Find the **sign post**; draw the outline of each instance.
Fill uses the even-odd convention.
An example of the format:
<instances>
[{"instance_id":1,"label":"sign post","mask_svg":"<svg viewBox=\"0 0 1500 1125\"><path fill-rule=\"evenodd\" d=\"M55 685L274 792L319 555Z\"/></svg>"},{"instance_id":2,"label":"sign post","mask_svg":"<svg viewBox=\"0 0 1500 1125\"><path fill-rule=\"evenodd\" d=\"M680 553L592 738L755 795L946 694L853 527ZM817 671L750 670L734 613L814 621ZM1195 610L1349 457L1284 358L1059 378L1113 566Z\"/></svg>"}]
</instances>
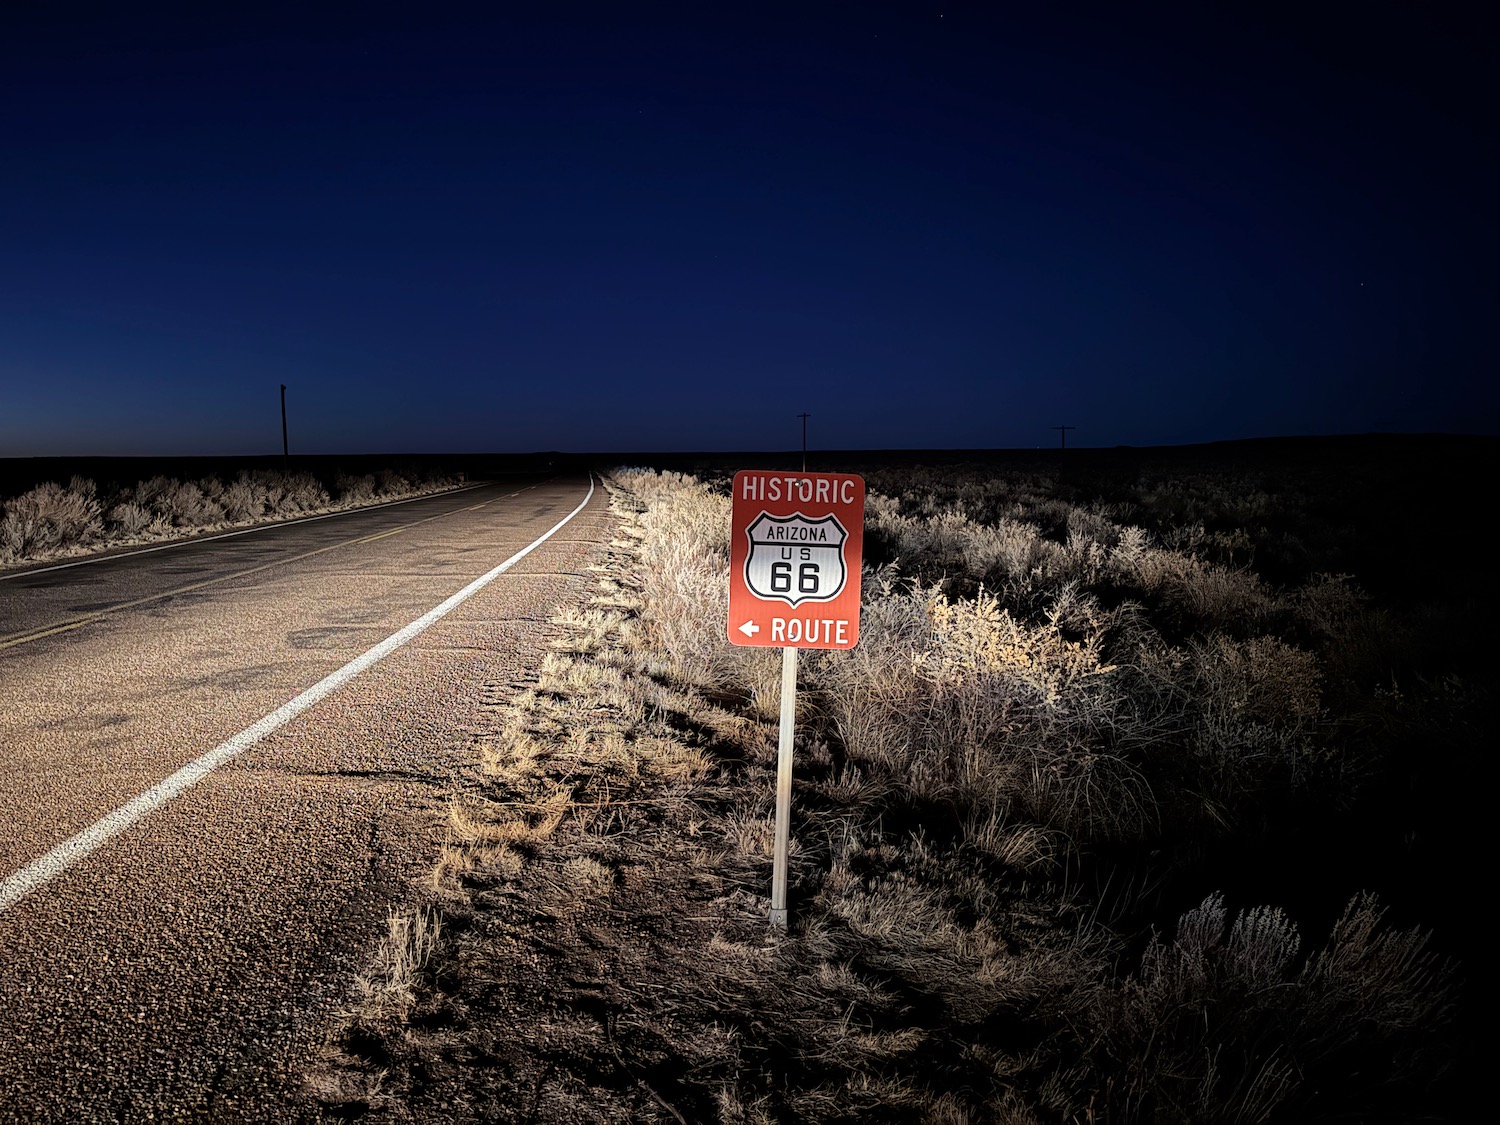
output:
<instances>
[{"instance_id":1,"label":"sign post","mask_svg":"<svg viewBox=\"0 0 1500 1125\"><path fill-rule=\"evenodd\" d=\"M787 923L786 898L790 809L793 773L793 753L796 701L797 665L797 648L792 646L782 648L782 671L772 885L769 921L773 927L785 930Z\"/></svg>"},{"instance_id":2,"label":"sign post","mask_svg":"<svg viewBox=\"0 0 1500 1125\"><path fill-rule=\"evenodd\" d=\"M798 648L851 649L858 641L863 529L864 483L861 477L845 474L743 470L736 474L733 482L728 640L740 646L781 647L783 656L774 852L770 920L773 927L786 928L786 893Z\"/></svg>"}]
</instances>

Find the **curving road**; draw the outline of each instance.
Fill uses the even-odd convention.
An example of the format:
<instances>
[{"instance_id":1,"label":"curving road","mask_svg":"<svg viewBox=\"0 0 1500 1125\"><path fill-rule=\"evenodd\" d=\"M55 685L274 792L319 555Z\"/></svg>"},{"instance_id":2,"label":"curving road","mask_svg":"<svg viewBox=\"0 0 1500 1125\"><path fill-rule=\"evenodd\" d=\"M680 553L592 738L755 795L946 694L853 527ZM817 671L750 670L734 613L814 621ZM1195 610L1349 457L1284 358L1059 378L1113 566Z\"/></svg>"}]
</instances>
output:
<instances>
[{"instance_id":1,"label":"curving road","mask_svg":"<svg viewBox=\"0 0 1500 1125\"><path fill-rule=\"evenodd\" d=\"M299 1077L405 884L430 869L443 795L467 770L466 745L480 718L482 684L518 681L539 661L551 612L588 590L585 567L610 526L604 491L581 475L525 479L211 541L0 578L0 1121L301 1120L314 1114ZM347 666L489 573L492 580L372 665L351 674ZM552 536L496 576L495 568L554 528Z\"/></svg>"}]
</instances>

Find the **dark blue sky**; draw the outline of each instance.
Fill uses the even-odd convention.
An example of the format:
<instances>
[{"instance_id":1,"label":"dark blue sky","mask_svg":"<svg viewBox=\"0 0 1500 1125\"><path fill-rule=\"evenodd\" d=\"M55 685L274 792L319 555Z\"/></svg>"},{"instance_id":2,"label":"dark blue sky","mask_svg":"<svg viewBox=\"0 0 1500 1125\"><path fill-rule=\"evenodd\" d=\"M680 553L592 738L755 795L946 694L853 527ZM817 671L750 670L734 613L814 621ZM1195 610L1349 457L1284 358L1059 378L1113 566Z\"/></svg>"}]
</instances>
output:
<instances>
[{"instance_id":1,"label":"dark blue sky","mask_svg":"<svg viewBox=\"0 0 1500 1125\"><path fill-rule=\"evenodd\" d=\"M796 413L808 411L818 448L1031 446L1056 442L1048 426L1071 423L1070 445L1150 444L1365 430L1498 432L1496 83L1481 26L1431 14L1306 17L1135 12L1050 14L942 1L901 5L498 6L197 4L169 14L161 5L0 5L0 455L279 452L278 384L287 383L293 452L790 448L801 439Z\"/></svg>"}]
</instances>

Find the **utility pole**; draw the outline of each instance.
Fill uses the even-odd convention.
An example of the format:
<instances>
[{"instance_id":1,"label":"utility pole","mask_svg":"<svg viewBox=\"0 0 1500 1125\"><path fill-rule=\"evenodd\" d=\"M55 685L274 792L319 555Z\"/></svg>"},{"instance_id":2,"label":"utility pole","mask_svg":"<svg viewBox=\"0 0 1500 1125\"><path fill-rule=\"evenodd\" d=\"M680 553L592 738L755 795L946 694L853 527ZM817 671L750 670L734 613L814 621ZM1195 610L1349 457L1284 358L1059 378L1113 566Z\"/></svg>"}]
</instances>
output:
<instances>
[{"instance_id":1,"label":"utility pole","mask_svg":"<svg viewBox=\"0 0 1500 1125\"><path fill-rule=\"evenodd\" d=\"M802 450L803 454L802 467L803 472L807 472L807 420L811 415L805 412L798 415L802 420L803 435L802 436Z\"/></svg>"},{"instance_id":2,"label":"utility pole","mask_svg":"<svg viewBox=\"0 0 1500 1125\"><path fill-rule=\"evenodd\" d=\"M283 463L284 471L289 470L289 458L287 432L286 407L286 385L282 383L280 387L282 432L283 440Z\"/></svg>"},{"instance_id":3,"label":"utility pole","mask_svg":"<svg viewBox=\"0 0 1500 1125\"><path fill-rule=\"evenodd\" d=\"M1077 428L1074 426L1054 426L1053 429L1061 431L1061 449L1066 450L1066 431Z\"/></svg>"}]
</instances>

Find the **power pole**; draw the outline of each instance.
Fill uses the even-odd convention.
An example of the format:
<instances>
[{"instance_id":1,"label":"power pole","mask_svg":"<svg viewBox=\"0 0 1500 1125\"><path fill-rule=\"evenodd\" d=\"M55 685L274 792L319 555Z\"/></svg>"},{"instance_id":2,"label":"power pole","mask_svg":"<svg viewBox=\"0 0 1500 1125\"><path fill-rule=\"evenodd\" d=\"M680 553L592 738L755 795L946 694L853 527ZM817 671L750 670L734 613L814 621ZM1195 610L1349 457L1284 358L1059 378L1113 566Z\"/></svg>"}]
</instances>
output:
<instances>
[{"instance_id":1,"label":"power pole","mask_svg":"<svg viewBox=\"0 0 1500 1125\"><path fill-rule=\"evenodd\" d=\"M284 471L289 469L289 458L287 432L286 407L286 385L280 385L282 430Z\"/></svg>"},{"instance_id":2,"label":"power pole","mask_svg":"<svg viewBox=\"0 0 1500 1125\"><path fill-rule=\"evenodd\" d=\"M802 420L803 435L802 438L802 450L803 454L802 471L806 473L807 467L807 420L811 415L805 412L798 415Z\"/></svg>"},{"instance_id":3,"label":"power pole","mask_svg":"<svg viewBox=\"0 0 1500 1125\"><path fill-rule=\"evenodd\" d=\"M1074 426L1054 426L1053 429L1061 431L1061 449L1066 450L1066 431L1077 428Z\"/></svg>"}]
</instances>

